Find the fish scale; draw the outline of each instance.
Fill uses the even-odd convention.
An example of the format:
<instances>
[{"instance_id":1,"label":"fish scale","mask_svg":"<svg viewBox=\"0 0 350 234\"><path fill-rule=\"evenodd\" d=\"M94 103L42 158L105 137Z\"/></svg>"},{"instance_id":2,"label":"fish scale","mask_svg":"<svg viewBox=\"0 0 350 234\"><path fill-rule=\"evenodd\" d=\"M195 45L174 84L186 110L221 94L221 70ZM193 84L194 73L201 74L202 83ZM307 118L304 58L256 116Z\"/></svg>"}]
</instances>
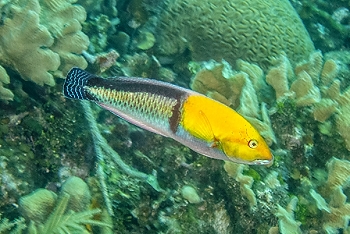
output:
<instances>
[{"instance_id":1,"label":"fish scale","mask_svg":"<svg viewBox=\"0 0 350 234\"><path fill-rule=\"evenodd\" d=\"M176 99L164 97L164 96L154 94L150 94L145 92L139 92L133 93L108 89L101 87L89 87L85 90L101 102L110 104L124 112L137 117L142 118L148 118L150 122L151 120L158 124L163 121L163 125L168 125L169 118L172 116L173 109L176 104Z\"/></svg>"}]
</instances>

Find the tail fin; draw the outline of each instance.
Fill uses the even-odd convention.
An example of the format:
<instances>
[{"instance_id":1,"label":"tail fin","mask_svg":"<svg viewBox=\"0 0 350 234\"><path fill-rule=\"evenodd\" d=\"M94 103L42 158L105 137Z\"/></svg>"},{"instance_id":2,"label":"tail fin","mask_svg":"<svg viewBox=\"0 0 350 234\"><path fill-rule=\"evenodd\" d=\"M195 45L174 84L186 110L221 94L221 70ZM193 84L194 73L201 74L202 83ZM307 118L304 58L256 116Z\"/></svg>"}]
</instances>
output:
<instances>
[{"instance_id":1,"label":"tail fin","mask_svg":"<svg viewBox=\"0 0 350 234\"><path fill-rule=\"evenodd\" d=\"M82 100L87 99L86 94L84 87L87 83L89 79L93 77L91 74L79 68L75 67L74 67L68 73L63 86L63 92L65 97L70 98L76 99L80 99Z\"/></svg>"}]
</instances>

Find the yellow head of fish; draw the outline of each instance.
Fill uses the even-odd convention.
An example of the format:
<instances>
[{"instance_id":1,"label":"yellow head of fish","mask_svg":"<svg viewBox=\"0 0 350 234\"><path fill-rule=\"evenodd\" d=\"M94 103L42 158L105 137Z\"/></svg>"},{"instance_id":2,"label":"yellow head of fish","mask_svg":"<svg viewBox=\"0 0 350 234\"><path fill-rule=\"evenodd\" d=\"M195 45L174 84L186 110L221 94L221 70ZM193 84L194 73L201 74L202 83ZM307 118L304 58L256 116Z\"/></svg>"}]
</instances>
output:
<instances>
[{"instance_id":1,"label":"yellow head of fish","mask_svg":"<svg viewBox=\"0 0 350 234\"><path fill-rule=\"evenodd\" d=\"M245 126L245 131L240 131L239 134L240 137L237 137L237 133L227 131L227 136L223 136L223 137L220 141L220 145L221 149L226 156L231 160L235 162L239 162L249 164L259 165L264 164L268 164L272 163L273 157L268 146L265 141L257 131L250 125Z\"/></svg>"},{"instance_id":2,"label":"yellow head of fish","mask_svg":"<svg viewBox=\"0 0 350 234\"><path fill-rule=\"evenodd\" d=\"M192 135L197 139L203 140L210 147L207 151L207 154L204 150L199 153L205 154L210 157L241 163L257 165L262 165L271 164L273 157L268 146L262 137L258 132L246 119L230 108L218 102L203 96L197 95L193 95L188 97L183 106L182 126Z\"/></svg>"}]
</instances>

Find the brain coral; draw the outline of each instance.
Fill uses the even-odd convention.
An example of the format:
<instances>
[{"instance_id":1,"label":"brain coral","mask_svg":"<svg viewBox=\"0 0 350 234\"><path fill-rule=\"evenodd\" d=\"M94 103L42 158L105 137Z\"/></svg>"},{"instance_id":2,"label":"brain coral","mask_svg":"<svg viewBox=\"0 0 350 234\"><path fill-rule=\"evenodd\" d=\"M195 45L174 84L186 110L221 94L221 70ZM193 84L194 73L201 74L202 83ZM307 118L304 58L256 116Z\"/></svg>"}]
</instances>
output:
<instances>
[{"instance_id":1,"label":"brain coral","mask_svg":"<svg viewBox=\"0 0 350 234\"><path fill-rule=\"evenodd\" d=\"M307 32L295 10L291 5L288 0L232 0L228 1L216 0L205 0L201 1L193 0L175 0L169 2L159 17L156 31L159 53L169 55L183 52L187 47L191 51L193 60L205 60L214 59L218 61L224 59L233 65L238 58L251 62L258 63L262 68L266 69L270 64L272 58L284 51L293 63L303 59L307 59L310 52L314 50L314 46Z\"/></svg>"}]
</instances>

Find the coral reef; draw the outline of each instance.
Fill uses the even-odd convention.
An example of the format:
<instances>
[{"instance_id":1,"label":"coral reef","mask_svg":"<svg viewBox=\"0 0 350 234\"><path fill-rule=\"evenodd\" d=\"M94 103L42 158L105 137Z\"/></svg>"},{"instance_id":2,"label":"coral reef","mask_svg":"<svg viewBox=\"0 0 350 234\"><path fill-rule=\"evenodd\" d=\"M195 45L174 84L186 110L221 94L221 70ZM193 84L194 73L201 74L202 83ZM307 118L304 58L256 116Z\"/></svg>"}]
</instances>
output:
<instances>
[{"instance_id":1,"label":"coral reef","mask_svg":"<svg viewBox=\"0 0 350 234\"><path fill-rule=\"evenodd\" d=\"M25 219L24 218L20 218L13 221L9 221L7 218L1 219L1 215L0 217L0 233L6 233L6 230L11 230L12 228L12 233L21 233L26 227L25 223Z\"/></svg>"},{"instance_id":2,"label":"coral reef","mask_svg":"<svg viewBox=\"0 0 350 234\"><path fill-rule=\"evenodd\" d=\"M252 208L257 205L257 200L253 190L251 188L254 181L253 177L245 175L242 174L244 169L247 169L248 166L227 161L226 160L224 167L225 171L227 172L229 176L233 177L236 181L240 183L241 192L248 200L251 208Z\"/></svg>"},{"instance_id":3,"label":"coral reef","mask_svg":"<svg viewBox=\"0 0 350 234\"><path fill-rule=\"evenodd\" d=\"M339 133L343 138L349 151L350 149L350 135L348 129L350 125L349 118L346 117L350 114L350 87L341 92L341 83L338 74L339 67L338 62L332 59L324 60L321 52L317 51L310 55L310 59L300 63L295 67L294 71L288 58L284 56L275 61L276 65L271 67L265 77L261 69L252 64L239 60L236 66L241 68L240 71L233 71L229 65L224 61L221 63L210 62L197 65L190 65L193 67L199 67L199 69L193 71L197 74L193 78L191 84L192 89L204 94L221 102L231 107L244 116L258 129L265 138L269 145L277 141L271 126L271 121L264 100L270 105L275 103L270 101L276 99L276 103L283 103L286 99L293 100L297 108L309 107L315 120L322 122L326 122L334 113L336 118L336 126ZM275 99L269 99L262 95L270 92L264 80L275 90Z\"/></svg>"},{"instance_id":4,"label":"coral reef","mask_svg":"<svg viewBox=\"0 0 350 234\"><path fill-rule=\"evenodd\" d=\"M80 233L181 233L327 233L348 232L349 209L349 123L350 107L349 54L347 42L347 24L346 1L292 1L310 29L316 25L318 32L310 31L314 39L317 32L324 43L340 49L324 55L319 52L311 53L313 46L300 20L287 1L246 1L197 1L111 0L103 1L43 0L19 1L0 0L0 33L6 37L0 37L0 99L0 136L0 233L44 233L69 231ZM274 155L274 164L268 167L238 165L205 158L171 140L139 129L96 107L62 98L59 78L72 66L86 66L87 61L89 71L104 76L124 75L156 78L194 89L224 103L245 116L265 137ZM314 9L329 13L323 20L340 22L339 40L332 40L338 35L328 28L338 25L324 23ZM184 52L183 56L162 57L159 52L174 53ZM214 59L208 62L189 62L191 53L193 59L203 60ZM92 44L87 48L88 39L82 32L88 34ZM54 85L57 81L58 86L42 87L36 84ZM24 52L13 58L12 52ZM305 12L313 3L317 7Z\"/></svg>"},{"instance_id":5,"label":"coral reef","mask_svg":"<svg viewBox=\"0 0 350 234\"><path fill-rule=\"evenodd\" d=\"M108 194L108 190L106 184L106 175L103 171L103 167L102 166L105 162L106 158L110 158L113 163L117 165L120 169L128 175L136 178L147 183L153 187L158 192L162 191L158 183L156 176L152 174L148 175L133 168L128 165L121 159L120 155L109 146L105 138L101 134L98 128L89 103L86 101L82 101L82 105L84 110L85 116L88 122L91 129L95 151L97 158L98 162L97 175L99 178L100 185L102 189L103 195L109 214L113 215L112 207L110 199Z\"/></svg>"},{"instance_id":6,"label":"coral reef","mask_svg":"<svg viewBox=\"0 0 350 234\"><path fill-rule=\"evenodd\" d=\"M47 218L52 211L55 206L57 196L54 192L44 189L38 189L36 190L30 194L23 197L22 196L19 203L22 211L23 216L28 220L32 220L38 223L43 223Z\"/></svg>"},{"instance_id":7,"label":"coral reef","mask_svg":"<svg viewBox=\"0 0 350 234\"><path fill-rule=\"evenodd\" d=\"M294 74L286 57L280 58L280 63L271 69L266 76L266 80L275 90L277 101L282 101L286 98L293 98L297 107L311 106L311 111L315 120L322 122L327 121L332 114L336 114L336 126L339 133L344 139L347 149L350 150L350 133L345 129L349 129L350 123L349 117L350 97L350 87L343 91L340 90L341 83L339 78L337 78L338 72L338 67L337 62L332 59L324 61L322 53L318 50L310 55L310 59L300 64L295 67L295 71ZM290 88L288 87L291 82Z\"/></svg>"},{"instance_id":8,"label":"coral reef","mask_svg":"<svg viewBox=\"0 0 350 234\"><path fill-rule=\"evenodd\" d=\"M313 189L310 190L310 194L316 204L317 207L321 213L323 228L326 233L337 233L337 229L343 229L346 233L349 231L348 222L350 215L350 203L346 202L347 196L344 194L349 182L350 174L349 168L350 164L350 161L346 160L342 160L335 158L333 158L327 162L328 174L328 178L325 184L316 189L322 194L320 194Z\"/></svg>"},{"instance_id":9,"label":"coral reef","mask_svg":"<svg viewBox=\"0 0 350 234\"><path fill-rule=\"evenodd\" d=\"M302 232L300 228L301 223L297 221L295 221L294 216L294 212L296 208L298 200L296 197L293 197L290 202L285 209L279 205L277 205L278 207L278 211L277 209L276 215L279 219L279 229L280 233L285 234L301 234Z\"/></svg>"},{"instance_id":10,"label":"coral reef","mask_svg":"<svg viewBox=\"0 0 350 234\"><path fill-rule=\"evenodd\" d=\"M213 58L217 61L224 59L233 65L237 59L242 59L246 61L256 63L262 68L266 70L271 64L272 60L284 51L293 64L301 60L306 59L308 55L314 48L308 34L299 17L289 2L285 0L277 2L272 0L266 1L255 0L247 2L242 0L228 1L210 1L178 0L176 1L168 1L167 6L160 15L156 30L157 43L160 53L168 55L178 54L184 52L188 47L194 60L206 61Z\"/></svg>"},{"instance_id":11,"label":"coral reef","mask_svg":"<svg viewBox=\"0 0 350 234\"><path fill-rule=\"evenodd\" d=\"M77 1L55 0L43 0L40 4L41 8L40 17L40 21L48 30L54 39L54 44L48 48L60 56L60 65L56 72L54 70L54 75L58 77L64 77L70 69L74 66L85 68L87 67L87 63L81 55L83 51L87 49L89 44L89 38L82 31L82 24L86 18L86 10L81 6L73 4Z\"/></svg>"},{"instance_id":12,"label":"coral reef","mask_svg":"<svg viewBox=\"0 0 350 234\"><path fill-rule=\"evenodd\" d=\"M8 89L4 87L3 88L3 84L8 84L10 81L10 79L5 69L1 66L0 67L0 98L3 100L13 100L14 94Z\"/></svg>"},{"instance_id":13,"label":"coral reef","mask_svg":"<svg viewBox=\"0 0 350 234\"><path fill-rule=\"evenodd\" d=\"M4 12L5 16L9 15L13 16L4 18L4 24L0 27L1 39L0 45L1 57L1 64L14 69L21 75L23 79L30 80L41 85L45 84L54 85L55 83L53 76L50 72L57 70L60 64L59 55L47 48L54 44L54 39L46 27L45 27L39 23L39 16L41 9L38 1L33 0L22 4L24 5L14 4L9 7L8 12ZM2 10L7 9L3 6Z\"/></svg>"},{"instance_id":14,"label":"coral reef","mask_svg":"<svg viewBox=\"0 0 350 234\"><path fill-rule=\"evenodd\" d=\"M81 6L73 5L74 1L45 0L41 1L37 0L30 0L32 1L1 2L0 7L3 23L0 27L0 33L2 36L0 40L0 63L3 67L16 70L23 79L32 81L40 85L46 84L51 86L55 85L54 76L59 77L63 77L72 66L77 66L85 68L87 64L84 58L80 55L84 49L85 51L89 43L89 39L85 34L81 32L81 23L84 22L86 15L85 11ZM6 93L2 92L0 99L11 100L13 95L10 90L6 89ZM1 78L1 83L8 83L8 79ZM5 89L2 86L1 90Z\"/></svg>"}]
</instances>

